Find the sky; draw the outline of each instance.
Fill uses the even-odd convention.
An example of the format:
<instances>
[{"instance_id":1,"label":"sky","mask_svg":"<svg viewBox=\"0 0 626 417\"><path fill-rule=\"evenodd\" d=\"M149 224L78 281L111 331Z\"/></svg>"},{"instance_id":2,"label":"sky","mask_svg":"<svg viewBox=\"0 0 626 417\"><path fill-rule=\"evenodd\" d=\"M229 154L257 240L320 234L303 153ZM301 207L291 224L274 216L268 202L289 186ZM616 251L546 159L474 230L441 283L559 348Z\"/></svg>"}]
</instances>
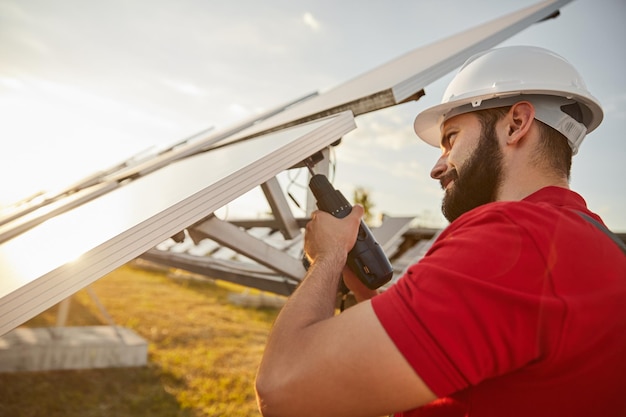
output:
<instances>
[{"instance_id":1,"label":"sky","mask_svg":"<svg viewBox=\"0 0 626 417\"><path fill-rule=\"evenodd\" d=\"M323 92L407 52L533 4L539 0L381 0L355 1L306 0L230 1L196 0L109 0L105 2L77 0L0 0L0 207L42 190L55 190L140 153L169 145L208 128L225 129L240 120L315 91ZM575 0L563 7L558 18L531 26L500 45L538 45L564 56L578 69L592 94L602 102L606 114L601 126L587 137L573 161L571 185L614 231L626 232L626 143L622 129L626 121L626 24L626 0ZM440 213L442 190L428 175L440 151L420 141L411 128L415 114L439 102L452 73L426 87L426 96L420 100L355 118L357 126L333 151L335 185L348 196L356 186L368 190L375 215L416 216L420 225L438 227L447 224ZM252 196L244 205L249 210L263 211ZM304 177L292 179L295 186L304 183Z\"/></svg>"}]
</instances>

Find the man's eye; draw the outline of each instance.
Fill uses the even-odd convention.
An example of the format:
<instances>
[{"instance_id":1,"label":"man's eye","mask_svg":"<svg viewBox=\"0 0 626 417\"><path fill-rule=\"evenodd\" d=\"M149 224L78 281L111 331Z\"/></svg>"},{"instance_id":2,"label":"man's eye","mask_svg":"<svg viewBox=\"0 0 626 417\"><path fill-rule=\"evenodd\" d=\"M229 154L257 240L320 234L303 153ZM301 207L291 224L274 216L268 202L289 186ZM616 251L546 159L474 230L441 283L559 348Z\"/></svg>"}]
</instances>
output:
<instances>
[{"instance_id":1,"label":"man's eye","mask_svg":"<svg viewBox=\"0 0 626 417\"><path fill-rule=\"evenodd\" d=\"M451 146L453 145L457 135L456 132L452 132L445 135L445 141L449 147L453 147Z\"/></svg>"}]
</instances>

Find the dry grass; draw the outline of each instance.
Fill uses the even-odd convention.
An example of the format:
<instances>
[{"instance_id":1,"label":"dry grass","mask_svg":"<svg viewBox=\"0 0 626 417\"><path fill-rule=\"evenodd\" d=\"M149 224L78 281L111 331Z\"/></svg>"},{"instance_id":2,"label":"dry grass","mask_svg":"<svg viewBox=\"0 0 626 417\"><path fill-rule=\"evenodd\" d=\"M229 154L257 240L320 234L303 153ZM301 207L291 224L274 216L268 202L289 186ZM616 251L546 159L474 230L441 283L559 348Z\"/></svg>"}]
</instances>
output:
<instances>
[{"instance_id":1,"label":"dry grass","mask_svg":"<svg viewBox=\"0 0 626 417\"><path fill-rule=\"evenodd\" d=\"M227 300L228 293L235 288L203 281L171 278L162 273L125 266L95 282L91 287L116 323L132 329L149 342L149 367L77 371L36 372L0 374L0 416L46 416L83 417L90 416L141 417L258 416L253 387L254 377L269 330L277 312L273 309L249 309L233 306ZM106 324L92 299L84 289L73 296L68 325L76 326ZM56 307L32 319L26 325L36 327L55 325Z\"/></svg>"}]
</instances>

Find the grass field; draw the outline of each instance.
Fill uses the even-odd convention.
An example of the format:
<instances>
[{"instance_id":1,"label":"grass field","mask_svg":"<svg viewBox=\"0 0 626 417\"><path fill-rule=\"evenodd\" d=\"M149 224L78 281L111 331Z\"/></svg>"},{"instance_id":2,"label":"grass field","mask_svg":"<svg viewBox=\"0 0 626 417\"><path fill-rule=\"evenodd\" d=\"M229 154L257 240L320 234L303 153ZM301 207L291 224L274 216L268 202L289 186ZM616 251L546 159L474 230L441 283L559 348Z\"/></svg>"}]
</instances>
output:
<instances>
[{"instance_id":1,"label":"grass field","mask_svg":"<svg viewBox=\"0 0 626 417\"><path fill-rule=\"evenodd\" d=\"M93 416L140 417L259 416L256 406L253 383L267 335L278 310L236 307L228 301L228 294L242 288L183 278L173 278L163 273L125 266L96 281L91 287L116 323L134 330L149 343L149 363L148 367L73 371L0 373L0 417L15 417L89 417ZM87 291L83 290L72 296L68 326L107 324ZM57 316L55 307L29 321L26 326L43 327L54 325Z\"/></svg>"}]
</instances>

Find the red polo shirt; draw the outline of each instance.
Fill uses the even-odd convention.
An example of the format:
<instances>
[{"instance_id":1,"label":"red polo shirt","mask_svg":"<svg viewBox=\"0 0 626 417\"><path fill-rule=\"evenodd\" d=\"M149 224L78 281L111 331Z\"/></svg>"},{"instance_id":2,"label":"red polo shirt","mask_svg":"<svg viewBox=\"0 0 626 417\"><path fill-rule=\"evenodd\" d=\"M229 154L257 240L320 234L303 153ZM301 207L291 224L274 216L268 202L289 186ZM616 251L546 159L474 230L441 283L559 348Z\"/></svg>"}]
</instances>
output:
<instances>
[{"instance_id":1,"label":"red polo shirt","mask_svg":"<svg viewBox=\"0 0 626 417\"><path fill-rule=\"evenodd\" d=\"M626 257L608 237L577 214L576 210L600 219L587 210L585 201L577 193L557 187L546 187L519 202L500 202L484 205L460 217L443 232L421 261L409 268L405 276L384 293L372 299L373 308L388 334L416 372L440 399L431 405L403 414L407 416L550 416L626 416Z\"/></svg>"}]
</instances>

